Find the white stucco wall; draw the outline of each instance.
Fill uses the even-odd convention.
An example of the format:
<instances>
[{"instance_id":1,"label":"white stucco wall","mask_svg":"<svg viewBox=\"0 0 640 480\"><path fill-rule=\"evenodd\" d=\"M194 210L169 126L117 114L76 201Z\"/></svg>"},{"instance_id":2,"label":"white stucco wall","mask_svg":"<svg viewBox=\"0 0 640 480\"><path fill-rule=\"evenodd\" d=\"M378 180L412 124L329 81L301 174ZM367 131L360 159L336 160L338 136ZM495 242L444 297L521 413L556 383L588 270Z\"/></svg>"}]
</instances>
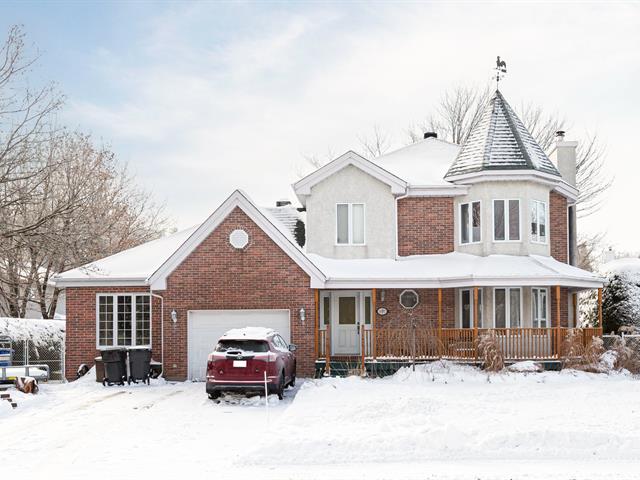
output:
<instances>
[{"instance_id":1,"label":"white stucco wall","mask_svg":"<svg viewBox=\"0 0 640 480\"><path fill-rule=\"evenodd\" d=\"M311 188L311 193L306 202L307 213L306 232L307 243L306 248L309 253L314 253L331 258L349 259L354 258L393 258L395 254L395 200L389 186L353 166L349 165ZM365 203L365 245L359 246L336 245L336 203Z\"/></svg>"},{"instance_id":2,"label":"white stucco wall","mask_svg":"<svg viewBox=\"0 0 640 480\"><path fill-rule=\"evenodd\" d=\"M550 255L549 236L550 223L549 218L549 199L550 187L538 183L526 181L491 181L470 185L467 195L456 197L454 221L455 225L454 238L456 251L483 256L492 254L521 255L535 254L540 255ZM493 199L520 199L520 241L502 241L494 242L493 237ZM470 244L460 244L460 204L471 202L480 200L481 204L481 242ZM529 217L531 199L547 202L547 240L546 244L531 242Z\"/></svg>"}]
</instances>

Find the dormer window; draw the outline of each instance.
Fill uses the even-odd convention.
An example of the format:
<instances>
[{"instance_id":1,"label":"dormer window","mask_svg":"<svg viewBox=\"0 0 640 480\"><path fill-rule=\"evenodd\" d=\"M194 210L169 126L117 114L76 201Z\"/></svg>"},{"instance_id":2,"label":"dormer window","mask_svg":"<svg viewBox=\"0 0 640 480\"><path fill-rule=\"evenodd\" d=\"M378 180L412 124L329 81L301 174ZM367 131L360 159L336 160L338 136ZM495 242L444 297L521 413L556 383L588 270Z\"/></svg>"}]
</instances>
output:
<instances>
[{"instance_id":1,"label":"dormer window","mask_svg":"<svg viewBox=\"0 0 640 480\"><path fill-rule=\"evenodd\" d=\"M460 205L460 244L476 243L481 241L481 210L479 201L467 203Z\"/></svg>"},{"instance_id":2,"label":"dormer window","mask_svg":"<svg viewBox=\"0 0 640 480\"><path fill-rule=\"evenodd\" d=\"M546 202L536 200L532 200L531 205L530 217L531 223L531 241L538 243L547 243L547 206Z\"/></svg>"},{"instance_id":3,"label":"dormer window","mask_svg":"<svg viewBox=\"0 0 640 480\"><path fill-rule=\"evenodd\" d=\"M339 203L336 208L336 243L339 245L365 245L365 204L361 203Z\"/></svg>"},{"instance_id":4,"label":"dormer window","mask_svg":"<svg viewBox=\"0 0 640 480\"><path fill-rule=\"evenodd\" d=\"M520 241L520 204L519 200L507 200L497 199L493 201L493 221L494 241Z\"/></svg>"}]
</instances>

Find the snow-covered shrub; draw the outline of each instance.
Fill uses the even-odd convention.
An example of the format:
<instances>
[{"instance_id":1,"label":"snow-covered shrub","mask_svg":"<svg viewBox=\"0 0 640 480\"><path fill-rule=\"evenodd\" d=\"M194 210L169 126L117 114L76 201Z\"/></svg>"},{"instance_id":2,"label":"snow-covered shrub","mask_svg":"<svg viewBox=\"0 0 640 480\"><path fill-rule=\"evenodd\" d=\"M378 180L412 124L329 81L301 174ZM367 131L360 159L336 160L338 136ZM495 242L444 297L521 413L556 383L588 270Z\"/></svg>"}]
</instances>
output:
<instances>
[{"instance_id":1,"label":"snow-covered shrub","mask_svg":"<svg viewBox=\"0 0 640 480\"><path fill-rule=\"evenodd\" d=\"M618 371L624 369L634 374L640 373L640 353L635 349L629 347L624 337L617 337L615 340L611 349L616 355L614 366Z\"/></svg>"},{"instance_id":2,"label":"snow-covered shrub","mask_svg":"<svg viewBox=\"0 0 640 480\"><path fill-rule=\"evenodd\" d=\"M504 357L499 340L495 332L491 331L479 337L478 342L478 349L483 361L483 368L488 371L495 372L503 370L504 366Z\"/></svg>"}]
</instances>

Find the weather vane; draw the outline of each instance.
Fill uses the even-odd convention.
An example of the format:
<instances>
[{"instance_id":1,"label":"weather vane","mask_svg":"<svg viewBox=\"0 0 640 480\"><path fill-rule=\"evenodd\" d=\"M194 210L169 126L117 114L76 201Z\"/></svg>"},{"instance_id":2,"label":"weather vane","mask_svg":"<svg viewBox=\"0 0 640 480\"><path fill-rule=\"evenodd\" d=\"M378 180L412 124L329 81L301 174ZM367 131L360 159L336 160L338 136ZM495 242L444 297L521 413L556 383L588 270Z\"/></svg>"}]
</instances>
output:
<instances>
[{"instance_id":1,"label":"weather vane","mask_svg":"<svg viewBox=\"0 0 640 480\"><path fill-rule=\"evenodd\" d=\"M506 63L504 60L501 60L500 56L497 56L496 67L495 66L496 75L493 77L496 81L496 89L499 90L499 84L500 80L504 77L507 72Z\"/></svg>"}]
</instances>

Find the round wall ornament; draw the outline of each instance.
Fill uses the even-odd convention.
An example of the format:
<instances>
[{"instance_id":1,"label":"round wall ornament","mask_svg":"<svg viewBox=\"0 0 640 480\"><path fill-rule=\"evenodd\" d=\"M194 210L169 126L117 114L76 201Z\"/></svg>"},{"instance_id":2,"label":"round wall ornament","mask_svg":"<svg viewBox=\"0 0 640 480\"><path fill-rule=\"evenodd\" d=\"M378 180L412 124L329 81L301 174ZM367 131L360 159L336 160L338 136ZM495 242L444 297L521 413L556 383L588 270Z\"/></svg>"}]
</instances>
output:
<instances>
[{"instance_id":1,"label":"round wall ornament","mask_svg":"<svg viewBox=\"0 0 640 480\"><path fill-rule=\"evenodd\" d=\"M383 307L378 307L376 311L378 315L383 316L387 314L388 312L387 308Z\"/></svg>"},{"instance_id":2,"label":"round wall ornament","mask_svg":"<svg viewBox=\"0 0 640 480\"><path fill-rule=\"evenodd\" d=\"M249 241L249 235L245 230L241 229L236 229L231 232L229 236L229 242L234 248L239 249L243 249L248 245Z\"/></svg>"}]
</instances>

